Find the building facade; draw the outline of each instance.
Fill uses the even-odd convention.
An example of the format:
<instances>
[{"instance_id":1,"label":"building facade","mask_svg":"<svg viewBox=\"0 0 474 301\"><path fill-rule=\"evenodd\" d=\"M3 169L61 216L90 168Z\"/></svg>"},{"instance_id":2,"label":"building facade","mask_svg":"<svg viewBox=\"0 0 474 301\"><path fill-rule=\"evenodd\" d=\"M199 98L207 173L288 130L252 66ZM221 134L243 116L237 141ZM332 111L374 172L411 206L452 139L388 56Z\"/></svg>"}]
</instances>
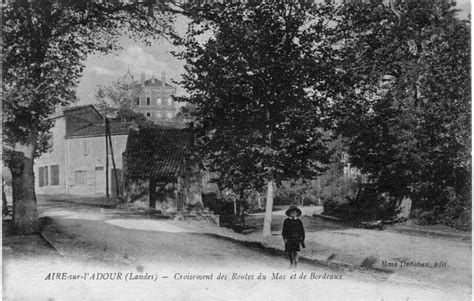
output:
<instances>
[{"instance_id":1,"label":"building facade","mask_svg":"<svg viewBox=\"0 0 474 301\"><path fill-rule=\"evenodd\" d=\"M129 69L123 78L123 80L128 83L135 83L140 86L139 95L132 107L134 111L141 113L156 124L167 123L178 123L180 122L178 114L179 110L182 105L175 101L176 92L177 88L167 83L166 82L166 75L164 71L160 80L153 75L150 79L147 80L144 73L141 74L140 81L136 81Z\"/></svg>"},{"instance_id":2,"label":"building facade","mask_svg":"<svg viewBox=\"0 0 474 301\"><path fill-rule=\"evenodd\" d=\"M72 195L105 195L108 189L108 194L114 197L121 192L121 186L122 154L125 150L130 123L110 123L112 147L109 144L106 148L105 124L96 124L77 131L68 136L66 140L66 151L68 155L66 159L67 175L67 194ZM108 174L106 170L108 167Z\"/></svg>"},{"instance_id":3,"label":"building facade","mask_svg":"<svg viewBox=\"0 0 474 301\"><path fill-rule=\"evenodd\" d=\"M160 210L164 214L176 212L182 210L199 210L203 208L202 197L202 186L201 167L198 160L193 154L193 137L191 132L183 129L168 128L155 126L154 128L145 128L130 131L127 147L124 153L124 164L125 186L124 199L128 202L138 203L151 208Z\"/></svg>"},{"instance_id":4,"label":"building facade","mask_svg":"<svg viewBox=\"0 0 474 301\"><path fill-rule=\"evenodd\" d=\"M55 123L51 131L50 146L48 151L35 160L35 166L34 170L35 174L35 192L38 194L66 194L67 188L65 180L67 176L66 169L66 119L63 112L52 117Z\"/></svg>"},{"instance_id":5,"label":"building facade","mask_svg":"<svg viewBox=\"0 0 474 301\"><path fill-rule=\"evenodd\" d=\"M111 197L117 193L117 187L121 188L122 153L124 152L131 123L110 123L110 134L113 146L106 151L105 126L103 117L92 105L88 105L63 110L51 118L56 122L51 130L50 150L35 160L35 190L38 195L106 196L107 185ZM108 179L106 173L107 157L108 159ZM115 160L115 169L113 162Z\"/></svg>"}]
</instances>

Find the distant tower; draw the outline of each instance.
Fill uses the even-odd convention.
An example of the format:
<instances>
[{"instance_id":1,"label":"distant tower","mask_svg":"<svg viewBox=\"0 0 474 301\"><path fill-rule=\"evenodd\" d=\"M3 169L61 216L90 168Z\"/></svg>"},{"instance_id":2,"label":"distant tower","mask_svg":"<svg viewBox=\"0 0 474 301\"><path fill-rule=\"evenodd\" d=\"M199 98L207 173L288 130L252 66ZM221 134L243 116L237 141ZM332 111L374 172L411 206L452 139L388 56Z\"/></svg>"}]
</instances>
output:
<instances>
[{"instance_id":1,"label":"distant tower","mask_svg":"<svg viewBox=\"0 0 474 301\"><path fill-rule=\"evenodd\" d=\"M126 83L132 83L134 82L134 78L132 74L131 75L130 67L128 67L127 72L123 77L122 80Z\"/></svg>"}]
</instances>

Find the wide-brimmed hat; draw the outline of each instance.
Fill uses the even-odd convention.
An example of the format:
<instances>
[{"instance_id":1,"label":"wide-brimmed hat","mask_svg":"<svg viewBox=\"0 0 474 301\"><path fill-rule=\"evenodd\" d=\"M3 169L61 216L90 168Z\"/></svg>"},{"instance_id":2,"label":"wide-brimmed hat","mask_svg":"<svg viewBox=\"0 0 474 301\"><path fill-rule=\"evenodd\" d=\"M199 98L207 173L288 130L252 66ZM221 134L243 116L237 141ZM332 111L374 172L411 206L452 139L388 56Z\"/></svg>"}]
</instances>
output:
<instances>
[{"instance_id":1,"label":"wide-brimmed hat","mask_svg":"<svg viewBox=\"0 0 474 301\"><path fill-rule=\"evenodd\" d=\"M296 212L298 217L301 216L302 212L301 211L298 207L294 206L290 206L290 208L284 213L288 216L290 216L291 212L295 211Z\"/></svg>"}]
</instances>

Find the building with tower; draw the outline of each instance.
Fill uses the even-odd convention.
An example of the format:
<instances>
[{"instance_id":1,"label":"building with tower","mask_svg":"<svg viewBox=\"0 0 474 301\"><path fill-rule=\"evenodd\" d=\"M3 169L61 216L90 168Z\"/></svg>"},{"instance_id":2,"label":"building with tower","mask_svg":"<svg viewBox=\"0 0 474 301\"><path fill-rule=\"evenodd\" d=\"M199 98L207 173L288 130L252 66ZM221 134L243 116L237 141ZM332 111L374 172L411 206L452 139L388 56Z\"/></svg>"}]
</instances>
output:
<instances>
[{"instance_id":1,"label":"building with tower","mask_svg":"<svg viewBox=\"0 0 474 301\"><path fill-rule=\"evenodd\" d=\"M171 85L166 82L166 75L164 71L162 74L161 79L156 78L154 74L150 79L145 78L145 73L141 73L140 81L135 80L129 69L122 80L127 83L134 83L138 86L140 86L138 97L135 98L132 108L136 112L141 113L156 124L179 124L184 122L178 115L179 110L182 105L175 101L175 97L177 89L175 86Z\"/></svg>"}]
</instances>

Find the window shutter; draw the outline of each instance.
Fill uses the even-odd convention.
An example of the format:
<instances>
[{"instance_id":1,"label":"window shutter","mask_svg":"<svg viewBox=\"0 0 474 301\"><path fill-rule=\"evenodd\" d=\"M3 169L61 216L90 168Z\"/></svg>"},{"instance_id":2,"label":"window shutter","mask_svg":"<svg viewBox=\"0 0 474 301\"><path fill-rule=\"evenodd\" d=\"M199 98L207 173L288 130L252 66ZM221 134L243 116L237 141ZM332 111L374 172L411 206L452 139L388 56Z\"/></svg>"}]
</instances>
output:
<instances>
[{"instance_id":1,"label":"window shutter","mask_svg":"<svg viewBox=\"0 0 474 301\"><path fill-rule=\"evenodd\" d=\"M45 186L48 186L49 184L49 179L48 166L45 166L44 169L44 182Z\"/></svg>"},{"instance_id":2,"label":"window shutter","mask_svg":"<svg viewBox=\"0 0 474 301\"><path fill-rule=\"evenodd\" d=\"M53 165L50 167L51 173L51 185L59 185L59 165Z\"/></svg>"},{"instance_id":3,"label":"window shutter","mask_svg":"<svg viewBox=\"0 0 474 301\"><path fill-rule=\"evenodd\" d=\"M39 187L43 187L44 185L44 180L43 182L44 177L43 172L44 174L44 169L43 167L39 167L38 173L39 177L38 175L39 183Z\"/></svg>"}]
</instances>

